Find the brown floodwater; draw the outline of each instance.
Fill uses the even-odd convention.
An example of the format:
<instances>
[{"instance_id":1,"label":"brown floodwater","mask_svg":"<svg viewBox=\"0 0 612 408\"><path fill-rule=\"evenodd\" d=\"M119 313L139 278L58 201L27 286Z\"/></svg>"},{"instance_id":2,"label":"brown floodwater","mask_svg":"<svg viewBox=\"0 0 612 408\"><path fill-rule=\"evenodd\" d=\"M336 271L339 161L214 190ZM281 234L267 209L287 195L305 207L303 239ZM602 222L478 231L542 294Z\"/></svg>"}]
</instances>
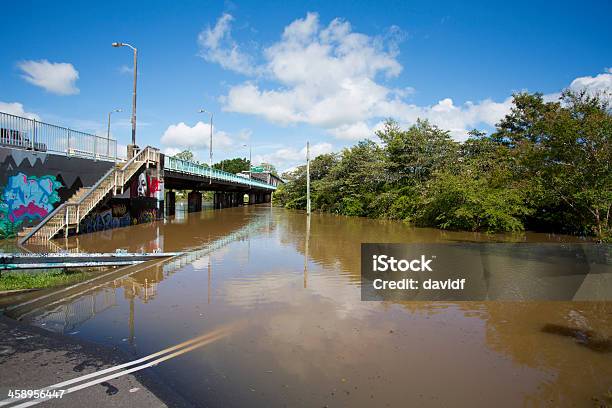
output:
<instances>
[{"instance_id":1,"label":"brown floodwater","mask_svg":"<svg viewBox=\"0 0 612 408\"><path fill-rule=\"evenodd\" d=\"M126 277L117 278L75 297L30 311L23 319L41 327L118 348L141 357L229 324L240 323L239 328L228 336L150 368L170 387L196 406L238 407L243 406L367 407L446 406L471 407L571 406L588 407L612 404L612 302L365 302L360 300L360 243L365 242L428 242L477 241L564 242L574 238L541 234L491 235L412 228L402 223L313 213L308 228L305 214L261 205L187 214L182 212L168 220L54 241L58 247L94 252L124 248L131 252L156 250L189 252L181 260L149 267Z\"/></svg>"}]
</instances>

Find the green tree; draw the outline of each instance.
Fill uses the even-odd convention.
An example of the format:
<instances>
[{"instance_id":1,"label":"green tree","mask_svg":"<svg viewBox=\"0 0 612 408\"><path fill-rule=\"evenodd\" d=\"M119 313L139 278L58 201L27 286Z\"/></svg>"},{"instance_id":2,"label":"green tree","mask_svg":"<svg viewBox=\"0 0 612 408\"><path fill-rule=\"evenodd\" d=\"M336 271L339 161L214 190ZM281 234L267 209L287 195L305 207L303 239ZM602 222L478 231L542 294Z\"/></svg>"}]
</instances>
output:
<instances>
[{"instance_id":1,"label":"green tree","mask_svg":"<svg viewBox=\"0 0 612 408\"><path fill-rule=\"evenodd\" d=\"M585 91L579 92L565 91L558 102L545 102L541 94L519 94L514 96L515 106L510 114L501 121L493 138L510 147L510 153L516 162L515 171L517 177L537 180L541 186L540 213L553 214L539 219L553 227L569 232L593 234L602 240L609 240L611 231L612 189L612 117L609 103L600 95L590 95Z\"/></svg>"},{"instance_id":2,"label":"green tree","mask_svg":"<svg viewBox=\"0 0 612 408\"><path fill-rule=\"evenodd\" d=\"M242 171L248 171L250 167L249 159L244 158L235 158L231 159L226 159L214 164L213 168L225 171L231 173L236 174Z\"/></svg>"},{"instance_id":3,"label":"green tree","mask_svg":"<svg viewBox=\"0 0 612 408\"><path fill-rule=\"evenodd\" d=\"M274 175L278 175L278 173L276 167L272 164L263 162L259 165L265 170L263 171L269 172Z\"/></svg>"},{"instance_id":4,"label":"green tree","mask_svg":"<svg viewBox=\"0 0 612 408\"><path fill-rule=\"evenodd\" d=\"M458 144L452 140L448 131L442 130L426 121L420 119L406 131L401 130L398 124L391 120L387 121L383 130L376 133L383 143L385 150L385 156L387 164L387 170L392 181L402 184L426 181L434 171L450 166L455 163L457 156Z\"/></svg>"},{"instance_id":5,"label":"green tree","mask_svg":"<svg viewBox=\"0 0 612 408\"><path fill-rule=\"evenodd\" d=\"M173 157L177 158L177 159L198 163L192 151L186 149L174 155Z\"/></svg>"},{"instance_id":6,"label":"green tree","mask_svg":"<svg viewBox=\"0 0 612 408\"><path fill-rule=\"evenodd\" d=\"M390 119L377 134L382 144L364 140L338 154L318 156L311 164L311 190L314 209L348 215L391 218L408 221L420 226L477 231L520 231L526 229L593 235L602 240L612 240L612 113L606 97L580 92L565 91L559 101L545 101L541 94L518 93L513 96L513 108L500 122L491 136L474 129L462 144L452 140L448 132L420 119L406 130ZM291 208L306 208L306 168L301 166L283 177L288 181L275 194L275 203Z\"/></svg>"}]
</instances>

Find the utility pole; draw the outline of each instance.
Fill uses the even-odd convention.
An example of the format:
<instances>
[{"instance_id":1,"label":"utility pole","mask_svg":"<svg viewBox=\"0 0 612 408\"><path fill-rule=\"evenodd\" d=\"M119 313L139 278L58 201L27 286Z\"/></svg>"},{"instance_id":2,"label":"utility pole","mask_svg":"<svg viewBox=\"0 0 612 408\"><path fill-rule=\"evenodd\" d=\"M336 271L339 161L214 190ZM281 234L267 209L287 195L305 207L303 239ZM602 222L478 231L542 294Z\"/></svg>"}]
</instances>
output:
<instances>
[{"instance_id":1,"label":"utility pole","mask_svg":"<svg viewBox=\"0 0 612 408\"><path fill-rule=\"evenodd\" d=\"M132 133L131 154L135 154L136 146L136 112L137 90L137 61L138 49L127 43L115 42L111 44L114 47L128 47L133 50L133 71L134 76L133 81L133 90L132 113Z\"/></svg>"},{"instance_id":2,"label":"utility pole","mask_svg":"<svg viewBox=\"0 0 612 408\"><path fill-rule=\"evenodd\" d=\"M309 217L311 213L311 209L310 188L310 159L309 142L307 142L306 150L307 162L307 181L306 179L307 185L307 206L306 208L307 214Z\"/></svg>"},{"instance_id":3,"label":"utility pole","mask_svg":"<svg viewBox=\"0 0 612 408\"><path fill-rule=\"evenodd\" d=\"M212 167L213 147L213 114L211 111L210 116L210 130L209 151L209 167L210 171L209 184L213 183L212 182Z\"/></svg>"},{"instance_id":4,"label":"utility pole","mask_svg":"<svg viewBox=\"0 0 612 408\"><path fill-rule=\"evenodd\" d=\"M252 142L250 142L248 146L249 147L249 182L250 184L249 189L253 188L252 187L251 185L252 175ZM242 144L244 145L242 146L246 148L247 146L246 144Z\"/></svg>"},{"instance_id":5,"label":"utility pole","mask_svg":"<svg viewBox=\"0 0 612 408\"><path fill-rule=\"evenodd\" d=\"M206 113L210 115L210 130L209 151L209 184L212 184L212 168L213 146L213 113L204 109L200 109L197 113Z\"/></svg>"},{"instance_id":6,"label":"utility pole","mask_svg":"<svg viewBox=\"0 0 612 408\"><path fill-rule=\"evenodd\" d=\"M111 114L117 112L122 112L122 110L120 109L114 109L114 110L109 112L108 115L107 137L107 157L109 157L110 135L111 123Z\"/></svg>"}]
</instances>

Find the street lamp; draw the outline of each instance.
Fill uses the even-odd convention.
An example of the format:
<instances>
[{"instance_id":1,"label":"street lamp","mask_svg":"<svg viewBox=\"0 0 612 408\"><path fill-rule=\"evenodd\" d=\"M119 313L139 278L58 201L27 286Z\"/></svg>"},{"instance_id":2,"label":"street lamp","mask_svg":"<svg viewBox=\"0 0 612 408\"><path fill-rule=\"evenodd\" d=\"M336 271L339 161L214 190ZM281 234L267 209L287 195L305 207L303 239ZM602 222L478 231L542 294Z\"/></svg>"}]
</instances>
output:
<instances>
[{"instance_id":1,"label":"street lamp","mask_svg":"<svg viewBox=\"0 0 612 408\"><path fill-rule=\"evenodd\" d=\"M246 148L247 147L249 147L249 177L250 181L252 178L252 172L251 174L252 167L252 144L249 144L248 146L245 144L241 145Z\"/></svg>"},{"instance_id":2,"label":"street lamp","mask_svg":"<svg viewBox=\"0 0 612 408\"><path fill-rule=\"evenodd\" d=\"M134 57L133 68L134 72L133 89L132 114L132 149L136 149L136 115L137 81L137 49L128 43L114 42L112 44L113 47L121 47L125 46L131 48L133 51Z\"/></svg>"},{"instance_id":3,"label":"street lamp","mask_svg":"<svg viewBox=\"0 0 612 408\"><path fill-rule=\"evenodd\" d=\"M204 109L200 109L197 113L206 113L210 115L210 131L209 152L209 166L210 170L209 173L210 177L209 180L209 184L213 183L212 182L211 176L212 172L212 168L213 146L213 113L208 111Z\"/></svg>"},{"instance_id":4,"label":"street lamp","mask_svg":"<svg viewBox=\"0 0 612 408\"><path fill-rule=\"evenodd\" d=\"M122 109L114 109L108 113L108 118L107 137L107 158L109 155L109 150L110 138L111 118L111 114L117 112L122 112Z\"/></svg>"}]
</instances>

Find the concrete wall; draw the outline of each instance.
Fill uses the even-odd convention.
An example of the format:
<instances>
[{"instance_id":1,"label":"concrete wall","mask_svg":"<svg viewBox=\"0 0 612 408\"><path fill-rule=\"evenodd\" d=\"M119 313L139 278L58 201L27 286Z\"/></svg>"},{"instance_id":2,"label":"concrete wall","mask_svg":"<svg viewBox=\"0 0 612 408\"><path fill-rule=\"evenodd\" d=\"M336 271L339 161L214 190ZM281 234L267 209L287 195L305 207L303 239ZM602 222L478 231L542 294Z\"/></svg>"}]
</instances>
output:
<instances>
[{"instance_id":1,"label":"concrete wall","mask_svg":"<svg viewBox=\"0 0 612 408\"><path fill-rule=\"evenodd\" d=\"M101 231L138 224L151 222L159 218L159 212L157 206L157 199L150 197L137 197L133 198L112 198L107 202L100 205L87 215L81 222L79 226L79 234Z\"/></svg>"},{"instance_id":2,"label":"concrete wall","mask_svg":"<svg viewBox=\"0 0 612 408\"><path fill-rule=\"evenodd\" d=\"M79 158L10 148L0 147L0 238L4 238L13 234L24 227L35 225L56 207L69 198L82 186L91 186L103 176L115 163L110 162Z\"/></svg>"}]
</instances>

